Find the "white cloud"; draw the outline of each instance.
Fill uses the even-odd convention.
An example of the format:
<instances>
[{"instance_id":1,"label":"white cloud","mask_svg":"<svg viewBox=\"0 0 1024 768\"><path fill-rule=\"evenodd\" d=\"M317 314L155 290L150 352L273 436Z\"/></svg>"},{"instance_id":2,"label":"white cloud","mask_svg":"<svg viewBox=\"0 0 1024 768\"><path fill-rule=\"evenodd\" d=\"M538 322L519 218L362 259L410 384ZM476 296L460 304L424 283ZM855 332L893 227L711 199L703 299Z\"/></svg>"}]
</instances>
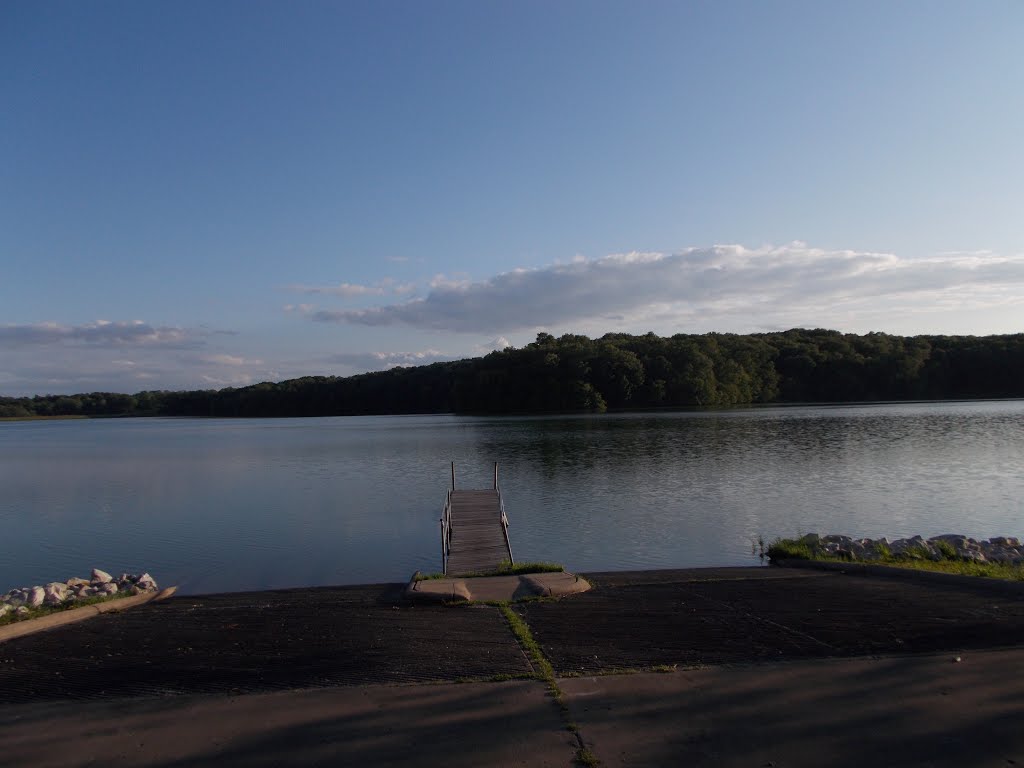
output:
<instances>
[{"instance_id":1,"label":"white cloud","mask_svg":"<svg viewBox=\"0 0 1024 768\"><path fill-rule=\"evenodd\" d=\"M116 322L100 320L78 325L64 325L53 322L0 325L0 346L33 346L59 344L63 345L184 347L197 345L208 332L175 327L155 327L142 321Z\"/></svg>"},{"instance_id":2,"label":"white cloud","mask_svg":"<svg viewBox=\"0 0 1024 768\"><path fill-rule=\"evenodd\" d=\"M470 333L492 333L560 326L580 327L591 322L677 326L698 320L705 328L722 330L717 325L745 316L748 329L805 324L834 327L838 316L853 321L932 307L938 299L959 311L990 306L994 300L1019 301L1024 294L1024 256L999 256L981 253L943 254L924 259L905 259L892 254L848 250L828 251L794 243L785 246L750 249L735 245L687 249L677 253L634 252L528 270L518 269L478 282L437 276L425 298L363 309L313 311L310 315L315 321L375 326L406 325L424 329Z\"/></svg>"},{"instance_id":3,"label":"white cloud","mask_svg":"<svg viewBox=\"0 0 1024 768\"><path fill-rule=\"evenodd\" d=\"M254 383L254 378L251 374L221 375L200 374L200 379L203 383L217 388L232 387L244 387Z\"/></svg>"},{"instance_id":4,"label":"white cloud","mask_svg":"<svg viewBox=\"0 0 1024 768\"><path fill-rule=\"evenodd\" d=\"M346 298L370 295L376 296L384 294L384 289L379 286L370 286L343 282L336 285L321 286L301 285L302 284L292 286L292 290L302 293L314 295L332 295Z\"/></svg>"},{"instance_id":5,"label":"white cloud","mask_svg":"<svg viewBox=\"0 0 1024 768\"><path fill-rule=\"evenodd\" d=\"M468 275L460 273L450 277L443 274L437 274L428 282L430 289L438 289L442 290L451 289L455 290L468 288L473 284Z\"/></svg>"},{"instance_id":6,"label":"white cloud","mask_svg":"<svg viewBox=\"0 0 1024 768\"><path fill-rule=\"evenodd\" d=\"M261 365L263 361L247 359L242 357L225 354L214 354L212 355L205 355L198 359L203 362L234 367L249 365Z\"/></svg>"},{"instance_id":7,"label":"white cloud","mask_svg":"<svg viewBox=\"0 0 1024 768\"><path fill-rule=\"evenodd\" d=\"M412 283L401 283L390 277L386 277L370 285L343 282L335 285L313 285L297 284L290 286L291 291L312 295L324 295L344 298L367 297L390 295L404 295L413 292L417 287Z\"/></svg>"},{"instance_id":8,"label":"white cloud","mask_svg":"<svg viewBox=\"0 0 1024 768\"><path fill-rule=\"evenodd\" d=\"M500 351L512 346L511 342L503 336L500 336L485 344L476 345L473 351L480 355L485 355L494 351Z\"/></svg>"},{"instance_id":9,"label":"white cloud","mask_svg":"<svg viewBox=\"0 0 1024 768\"><path fill-rule=\"evenodd\" d=\"M327 362L348 366L362 371L379 370L396 367L422 365L430 363L453 359L451 355L447 355L436 349L428 349L423 351L405 352L353 352L339 353L329 357Z\"/></svg>"}]
</instances>

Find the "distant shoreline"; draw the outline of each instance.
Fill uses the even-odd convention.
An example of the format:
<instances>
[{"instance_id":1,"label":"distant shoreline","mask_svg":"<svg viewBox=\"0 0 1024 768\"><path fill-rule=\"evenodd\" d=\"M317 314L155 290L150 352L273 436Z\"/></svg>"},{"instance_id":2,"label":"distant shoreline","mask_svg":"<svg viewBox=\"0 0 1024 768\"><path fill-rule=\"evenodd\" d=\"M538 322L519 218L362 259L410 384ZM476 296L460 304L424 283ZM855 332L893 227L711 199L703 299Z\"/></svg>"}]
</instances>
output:
<instances>
[{"instance_id":1,"label":"distant shoreline","mask_svg":"<svg viewBox=\"0 0 1024 768\"><path fill-rule=\"evenodd\" d=\"M1021 402L1024 397L985 397L969 398L952 398L896 400L892 399L852 401L816 401L753 403L707 406L670 406L609 409L601 413L574 411L513 411L491 412L424 411L340 414L266 415L203 415L143 413L0 416L0 423L35 421L134 419L141 418L180 419L256 419L261 420L377 417L450 416L488 418L502 417L515 418L607 416L638 414L707 413L752 410L824 407L866 407L896 405L921 405L936 404Z\"/></svg>"},{"instance_id":2,"label":"distant shoreline","mask_svg":"<svg viewBox=\"0 0 1024 768\"><path fill-rule=\"evenodd\" d=\"M66 415L39 415L17 416L6 416L0 417L0 422L42 421L77 419L102 418L111 418L107 416L94 417L86 415L76 414L70 414Z\"/></svg>"},{"instance_id":3,"label":"distant shoreline","mask_svg":"<svg viewBox=\"0 0 1024 768\"><path fill-rule=\"evenodd\" d=\"M896 336L878 333L846 334L824 329L793 329L763 334L678 334L668 337L611 333L595 339L567 333L559 338L540 332L535 341L521 348L508 347L485 356L344 376L319 375L212 390L78 393L71 395L0 396L0 416L106 415L119 416L142 414L207 417L282 417L403 414L411 413L508 414L535 413L599 413L638 409L750 406L759 404L836 403L1007 398L1024 397L1024 333L993 336Z\"/></svg>"}]
</instances>

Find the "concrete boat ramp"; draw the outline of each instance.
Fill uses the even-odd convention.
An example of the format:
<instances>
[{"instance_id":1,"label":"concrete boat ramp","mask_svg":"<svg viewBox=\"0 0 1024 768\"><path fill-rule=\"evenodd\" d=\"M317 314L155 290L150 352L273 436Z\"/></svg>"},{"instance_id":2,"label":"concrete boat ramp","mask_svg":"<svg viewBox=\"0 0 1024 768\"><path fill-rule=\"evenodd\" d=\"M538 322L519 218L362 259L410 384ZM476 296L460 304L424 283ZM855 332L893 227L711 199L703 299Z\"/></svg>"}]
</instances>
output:
<instances>
[{"instance_id":1,"label":"concrete boat ramp","mask_svg":"<svg viewBox=\"0 0 1024 768\"><path fill-rule=\"evenodd\" d=\"M182 596L0 643L0 764L59 766L335 765L566 766L597 760L607 766L1024 766L1024 594L977 580L919 580L864 573L775 568L729 568L585 575L594 588L574 596L501 605L410 603L401 584L200 596ZM509 624L509 611L537 645L531 652Z\"/></svg>"}]
</instances>

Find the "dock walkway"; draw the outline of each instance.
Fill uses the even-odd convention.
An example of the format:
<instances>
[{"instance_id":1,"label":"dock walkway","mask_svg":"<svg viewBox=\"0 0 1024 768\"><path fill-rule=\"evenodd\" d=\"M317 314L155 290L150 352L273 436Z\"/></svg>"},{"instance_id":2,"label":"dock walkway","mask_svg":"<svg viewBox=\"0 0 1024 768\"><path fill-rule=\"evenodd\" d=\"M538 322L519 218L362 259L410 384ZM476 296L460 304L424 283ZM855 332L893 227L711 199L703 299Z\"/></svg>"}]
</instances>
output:
<instances>
[{"instance_id":1,"label":"dock walkway","mask_svg":"<svg viewBox=\"0 0 1024 768\"><path fill-rule=\"evenodd\" d=\"M503 561L514 563L508 533L508 522L497 481L497 465L495 465L494 488L480 490L476 489L458 490L454 489L454 465L453 470L453 488L448 492L441 521L442 533L442 564L444 573L450 575L461 575L495 570Z\"/></svg>"}]
</instances>

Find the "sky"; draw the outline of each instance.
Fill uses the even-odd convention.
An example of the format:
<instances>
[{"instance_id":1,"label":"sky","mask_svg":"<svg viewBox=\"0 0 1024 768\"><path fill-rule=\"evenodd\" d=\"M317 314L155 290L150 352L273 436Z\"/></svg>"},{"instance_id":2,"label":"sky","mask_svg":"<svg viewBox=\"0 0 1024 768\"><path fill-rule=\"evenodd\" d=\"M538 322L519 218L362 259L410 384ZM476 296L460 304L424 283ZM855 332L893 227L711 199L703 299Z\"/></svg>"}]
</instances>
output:
<instances>
[{"instance_id":1,"label":"sky","mask_svg":"<svg viewBox=\"0 0 1024 768\"><path fill-rule=\"evenodd\" d=\"M1024 332L1024 4L1018 0L693 1L339 2L45 2L9 0L0 11L0 395L216 388L313 375L340 375L470 356L529 343L539 333L752 333L803 327L902 334L996 334Z\"/></svg>"}]
</instances>

